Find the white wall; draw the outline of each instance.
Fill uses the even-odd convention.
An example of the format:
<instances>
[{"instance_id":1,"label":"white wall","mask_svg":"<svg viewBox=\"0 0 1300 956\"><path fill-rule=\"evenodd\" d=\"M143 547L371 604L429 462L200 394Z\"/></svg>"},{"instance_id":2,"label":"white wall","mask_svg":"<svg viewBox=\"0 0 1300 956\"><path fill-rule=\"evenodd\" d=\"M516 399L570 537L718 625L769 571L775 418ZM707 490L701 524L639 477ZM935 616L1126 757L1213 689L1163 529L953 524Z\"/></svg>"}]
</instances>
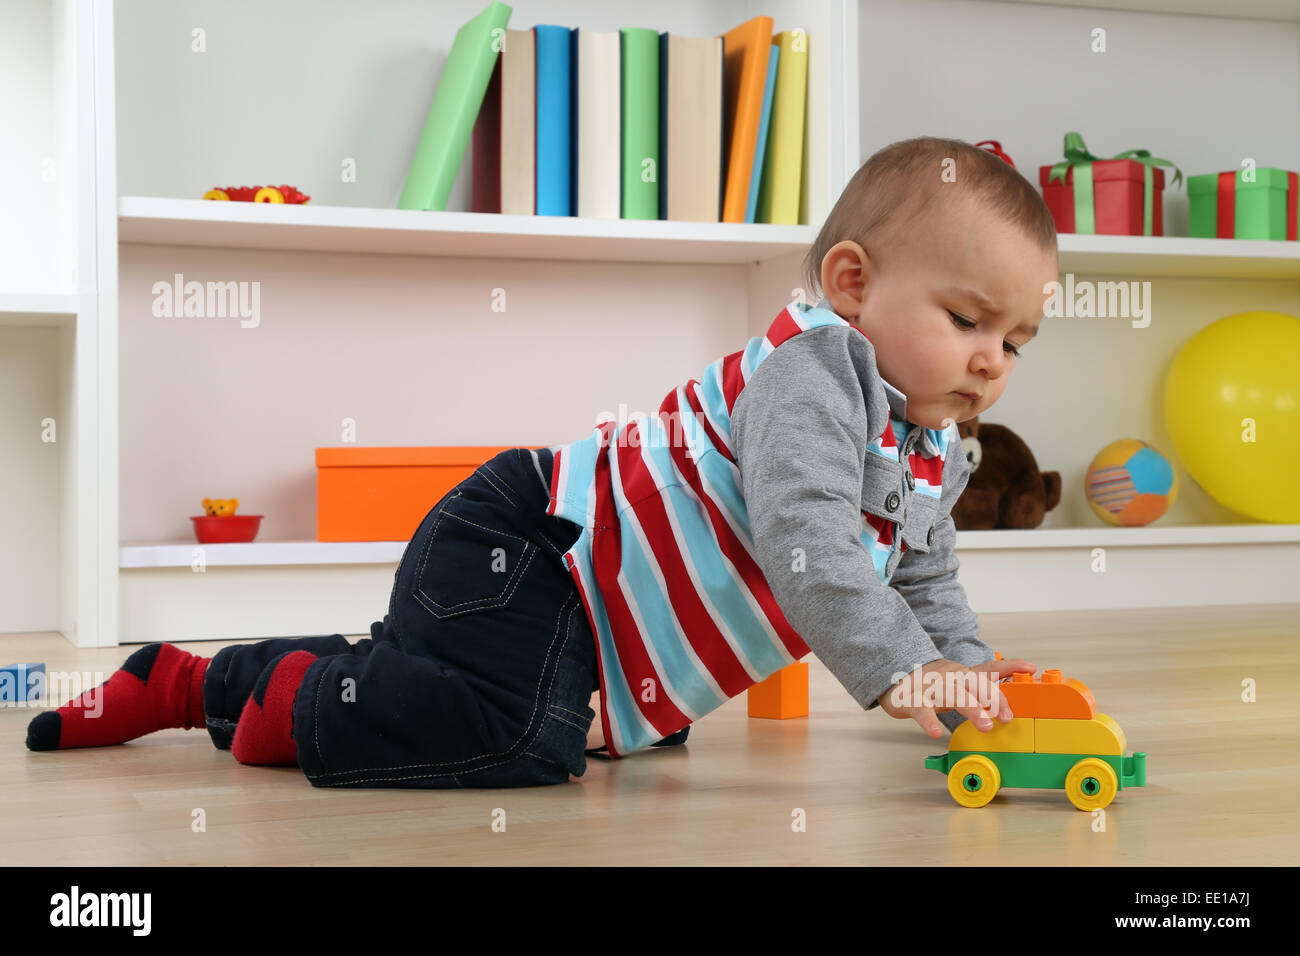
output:
<instances>
[{"instance_id":1,"label":"white wall","mask_svg":"<svg viewBox=\"0 0 1300 956\"><path fill-rule=\"evenodd\" d=\"M60 190L70 187L73 173L56 154L55 125L53 121L52 7L48 0L0 0L0 145L0 179L5 193L0 203L0 291L56 291L67 287L56 279L56 240Z\"/></svg>"},{"instance_id":2,"label":"white wall","mask_svg":"<svg viewBox=\"0 0 1300 956\"><path fill-rule=\"evenodd\" d=\"M212 186L290 183L312 196L312 204L395 208L456 29L487 6L486 2L445 3L422 0L378 0L374 16L354 0L225 0L219 2L134 0L118 4L116 21L121 194L200 198ZM526 29L541 22L598 31L680 24L679 31L704 36L740 23L759 11L734 1L663 0L642 6L589 4L580 0L512 1L509 28ZM468 180L465 162L447 208L468 209ZM345 157L356 160L357 182L342 183L339 170ZM206 32L206 53L191 52L193 30ZM445 12L456 5L462 9L452 17Z\"/></svg>"},{"instance_id":3,"label":"white wall","mask_svg":"<svg viewBox=\"0 0 1300 956\"><path fill-rule=\"evenodd\" d=\"M357 420L356 445L546 445L584 438L601 411L656 410L670 387L700 375L712 359L744 345L746 316L733 306L746 295L744 268L723 266L623 265L219 250L126 245L120 263L121 423L121 540L126 543L189 539L203 497L240 498L240 513L265 514L258 540L315 539L315 447L341 444L341 420ZM175 272L196 280L261 282L260 325L244 329L239 318L154 318L152 284L171 281ZM491 311L494 288L506 290L506 313Z\"/></svg>"},{"instance_id":4,"label":"white wall","mask_svg":"<svg viewBox=\"0 0 1300 956\"><path fill-rule=\"evenodd\" d=\"M0 449L4 449L0 472L0 600L0 631L29 631L49 629L57 619L60 579L58 571L60 450L71 445L60 401L58 359L58 328L50 325L0 325ZM42 441L42 421L48 417L56 420L55 442Z\"/></svg>"}]
</instances>

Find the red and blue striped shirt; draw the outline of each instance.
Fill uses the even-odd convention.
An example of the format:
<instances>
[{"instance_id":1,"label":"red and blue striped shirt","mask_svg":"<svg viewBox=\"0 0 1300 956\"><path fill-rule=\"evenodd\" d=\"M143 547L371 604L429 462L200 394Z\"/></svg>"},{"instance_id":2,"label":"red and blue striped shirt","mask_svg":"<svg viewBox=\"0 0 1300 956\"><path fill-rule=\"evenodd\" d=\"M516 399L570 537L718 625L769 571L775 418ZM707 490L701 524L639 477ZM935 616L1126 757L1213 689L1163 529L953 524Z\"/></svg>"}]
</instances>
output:
<instances>
[{"instance_id":1,"label":"red and blue striped shirt","mask_svg":"<svg viewBox=\"0 0 1300 956\"><path fill-rule=\"evenodd\" d=\"M745 348L717 360L700 377L669 391L656 415L634 415L626 423L604 422L581 441L556 447L547 513L582 525L582 533L564 558L582 597L596 641L604 737L611 757L620 757L654 744L809 653L810 648L788 623L758 565L731 432L731 413L740 394L763 361L784 343L810 328L850 324L829 309L794 303L780 311L764 336L752 338ZM908 458L918 494L940 498L947 433L926 429ZM861 540L884 584L891 554L908 549L892 521L864 511ZM899 462L900 445L912 425L892 414L882 433L869 443L867 451ZM886 383L892 409L903 396Z\"/></svg>"}]
</instances>

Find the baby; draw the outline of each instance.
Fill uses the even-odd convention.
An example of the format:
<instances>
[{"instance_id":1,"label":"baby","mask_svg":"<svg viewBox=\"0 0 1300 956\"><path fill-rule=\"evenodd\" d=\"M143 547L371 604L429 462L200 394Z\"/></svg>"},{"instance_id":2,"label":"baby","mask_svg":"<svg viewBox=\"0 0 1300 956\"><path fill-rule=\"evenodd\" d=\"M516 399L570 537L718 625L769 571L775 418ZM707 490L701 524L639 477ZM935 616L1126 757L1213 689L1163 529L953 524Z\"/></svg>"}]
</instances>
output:
<instances>
[{"instance_id":1,"label":"baby","mask_svg":"<svg viewBox=\"0 0 1300 956\"><path fill-rule=\"evenodd\" d=\"M1038 332L1049 287L1058 277L1056 234L1050 212L1028 181L999 157L959 141L919 138L880 150L856 173L825 222L804 266L809 286L825 290L817 308L794 303L778 314L766 333L665 398L658 421L635 421L615 435L612 427L556 451L552 512L587 527L568 560L594 621L600 662L602 735L614 756L652 745L661 731L685 725L811 649L862 707L916 720L935 737L940 708L950 729L967 716L984 730L993 726L973 693L979 671L986 686L1016 670L1034 670L1025 660L994 661L955 574L953 508L970 472L954 423L976 417L1000 398L1021 351ZM938 700L908 693L931 671L965 671ZM985 703L1005 722L1011 711L995 692ZM610 448L625 440L638 451Z\"/></svg>"},{"instance_id":2,"label":"baby","mask_svg":"<svg viewBox=\"0 0 1300 956\"><path fill-rule=\"evenodd\" d=\"M1001 695L975 692L1018 670L1035 670L1026 660L995 661L958 581L951 510L971 472L955 426L994 405L1042 319L1048 284L1057 280L1056 233L1047 207L1026 179L995 155L960 141L927 137L896 143L875 154L853 177L828 217L805 262L808 285L824 291L816 308L796 301L779 312L765 333L667 394L657 414L601 424L583 439L562 446L508 449L481 466L430 510L408 544L394 578L388 614L354 645L338 634L231 645L207 659L165 643L144 646L101 687L30 722L27 747L46 750L120 743L161 728L205 726L215 744L246 764L297 764L314 786L452 788L548 785L584 775L587 756L603 749L612 758L684 741L694 721L812 651L862 707L917 721L932 737L968 718L983 730L1012 715ZM949 677L935 693L930 676Z\"/></svg>"}]
</instances>

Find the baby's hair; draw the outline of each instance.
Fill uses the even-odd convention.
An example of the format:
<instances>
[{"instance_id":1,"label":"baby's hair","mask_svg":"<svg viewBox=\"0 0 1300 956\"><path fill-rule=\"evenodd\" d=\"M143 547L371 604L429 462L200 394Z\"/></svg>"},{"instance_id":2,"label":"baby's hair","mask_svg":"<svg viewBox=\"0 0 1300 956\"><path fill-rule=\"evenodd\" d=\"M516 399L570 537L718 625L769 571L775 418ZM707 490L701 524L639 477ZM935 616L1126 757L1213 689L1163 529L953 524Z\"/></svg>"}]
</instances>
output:
<instances>
[{"instance_id":1,"label":"baby's hair","mask_svg":"<svg viewBox=\"0 0 1300 956\"><path fill-rule=\"evenodd\" d=\"M836 243L850 239L867 248L869 239L880 239L911 217L924 215L943 189L945 197L970 196L982 211L1020 228L1044 250L1057 251L1057 233L1051 213L1032 183L996 154L958 139L918 137L891 144L872 155L855 173L830 212L803 262L804 283L819 297L822 260Z\"/></svg>"}]
</instances>

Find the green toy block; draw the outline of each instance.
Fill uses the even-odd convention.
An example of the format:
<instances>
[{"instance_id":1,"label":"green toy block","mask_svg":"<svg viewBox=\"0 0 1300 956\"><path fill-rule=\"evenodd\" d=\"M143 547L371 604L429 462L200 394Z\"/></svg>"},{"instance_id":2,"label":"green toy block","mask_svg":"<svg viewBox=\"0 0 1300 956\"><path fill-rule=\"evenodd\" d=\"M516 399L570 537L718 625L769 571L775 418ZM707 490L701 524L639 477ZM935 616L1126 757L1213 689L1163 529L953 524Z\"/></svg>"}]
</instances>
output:
<instances>
[{"instance_id":1,"label":"green toy block","mask_svg":"<svg viewBox=\"0 0 1300 956\"><path fill-rule=\"evenodd\" d=\"M1257 167L1254 171L1254 182L1243 181L1247 170L1238 170L1236 175L1232 238L1285 240L1286 236L1289 172L1283 169L1270 167ZM1219 172L1188 177L1190 208L1189 234L1193 237L1214 238L1218 236L1218 216Z\"/></svg>"}]
</instances>

